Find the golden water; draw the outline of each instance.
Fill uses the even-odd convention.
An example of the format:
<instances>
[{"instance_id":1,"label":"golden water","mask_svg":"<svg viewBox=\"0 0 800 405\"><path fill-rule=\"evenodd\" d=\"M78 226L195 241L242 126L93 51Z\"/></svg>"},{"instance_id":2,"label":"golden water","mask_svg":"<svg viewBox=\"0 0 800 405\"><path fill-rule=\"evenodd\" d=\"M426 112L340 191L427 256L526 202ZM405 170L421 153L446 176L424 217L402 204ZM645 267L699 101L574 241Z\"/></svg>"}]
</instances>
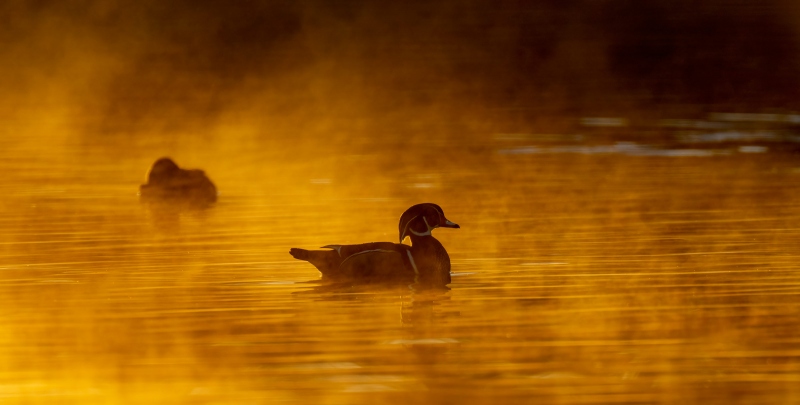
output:
<instances>
[{"instance_id":1,"label":"golden water","mask_svg":"<svg viewBox=\"0 0 800 405\"><path fill-rule=\"evenodd\" d=\"M0 402L35 404L189 403L193 404L556 403L561 404L800 403L800 163L788 152L679 157L560 153L508 154L501 150L521 145L489 135L465 141L426 142L424 135L396 144L378 139L361 140L357 149L341 148L342 142L310 150L302 140L265 141L261 134L216 136L58 135L58 131L42 131L43 135L3 134L6 146L0 152L0 362ZM287 255L290 247L314 248L325 244L396 240L398 216L413 203L435 201L461 229L434 232L451 254L454 277L449 291L430 293L387 287L332 288L320 283L316 269ZM148 166L162 154L171 156L184 167L205 169L220 190L219 201L208 208L140 203L136 193Z\"/></svg>"}]
</instances>

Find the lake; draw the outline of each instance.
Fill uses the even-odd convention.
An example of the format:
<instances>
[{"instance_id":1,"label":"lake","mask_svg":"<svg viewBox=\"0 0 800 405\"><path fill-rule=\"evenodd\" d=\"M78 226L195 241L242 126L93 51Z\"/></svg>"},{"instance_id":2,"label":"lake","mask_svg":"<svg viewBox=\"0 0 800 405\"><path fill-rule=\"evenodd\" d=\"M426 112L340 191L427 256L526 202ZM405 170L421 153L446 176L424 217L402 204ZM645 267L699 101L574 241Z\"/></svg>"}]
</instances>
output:
<instances>
[{"instance_id":1,"label":"lake","mask_svg":"<svg viewBox=\"0 0 800 405\"><path fill-rule=\"evenodd\" d=\"M433 128L405 134L364 132L338 133L330 139L232 127L191 133L160 131L100 132L59 128L57 120L6 125L0 159L2 200L0 214L0 399L4 403L372 404L376 403L739 404L800 402L800 172L795 127L768 124L775 116L717 115L703 121L675 120L639 126L617 118L575 118L576 130L547 134ZM397 221L405 209L419 202L436 202L461 229L437 229L434 234L450 252L453 279L447 290L420 291L402 286L324 284L315 268L288 255L291 247L314 248L329 244L397 240ZM140 201L137 192L151 163L161 156L172 156L180 166L204 169L220 191L217 203L206 206Z\"/></svg>"}]
</instances>

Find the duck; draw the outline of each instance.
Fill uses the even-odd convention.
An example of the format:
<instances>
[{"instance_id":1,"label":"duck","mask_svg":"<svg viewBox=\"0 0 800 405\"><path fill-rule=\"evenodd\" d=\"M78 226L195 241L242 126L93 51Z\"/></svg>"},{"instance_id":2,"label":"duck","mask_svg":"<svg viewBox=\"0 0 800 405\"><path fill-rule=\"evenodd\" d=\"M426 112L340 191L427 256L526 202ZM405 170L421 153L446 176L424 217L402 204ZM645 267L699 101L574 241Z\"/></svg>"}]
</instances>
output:
<instances>
[{"instance_id":1,"label":"duck","mask_svg":"<svg viewBox=\"0 0 800 405\"><path fill-rule=\"evenodd\" d=\"M194 201L211 202L217 201L217 188L202 170L180 168L170 157L162 157L155 162L147 174L147 183L140 186L140 196L144 198L167 199L181 199Z\"/></svg>"},{"instance_id":2,"label":"duck","mask_svg":"<svg viewBox=\"0 0 800 405\"><path fill-rule=\"evenodd\" d=\"M377 242L349 245L327 245L320 248L325 250L308 250L294 247L289 252L295 259L307 261L317 268L325 279L333 281L352 281L370 283L392 283L415 284L435 286L445 286L451 282L450 271L451 265L449 255L441 243L431 235L435 228L460 228L459 225L447 219L441 207L433 203L420 203L409 208L400 216L399 227L399 243L387 242ZM411 245L402 244L406 237L410 237Z\"/></svg>"}]
</instances>

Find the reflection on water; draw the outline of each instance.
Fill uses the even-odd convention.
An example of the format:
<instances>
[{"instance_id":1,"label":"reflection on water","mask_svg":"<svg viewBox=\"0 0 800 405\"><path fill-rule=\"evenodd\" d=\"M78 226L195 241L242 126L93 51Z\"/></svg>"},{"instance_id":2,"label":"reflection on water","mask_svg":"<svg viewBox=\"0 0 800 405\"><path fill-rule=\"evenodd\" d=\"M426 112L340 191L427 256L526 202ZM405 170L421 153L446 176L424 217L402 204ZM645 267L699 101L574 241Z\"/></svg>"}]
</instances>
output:
<instances>
[{"instance_id":1,"label":"reflection on water","mask_svg":"<svg viewBox=\"0 0 800 405\"><path fill-rule=\"evenodd\" d=\"M590 146L562 146L546 148L534 146L520 147L500 150L499 152L505 154L528 154L551 153L568 153L591 154L623 154L633 156L654 156L677 157L725 155L730 152L726 150L673 149L665 149L644 145L638 145L634 143L626 142L619 142L612 145Z\"/></svg>"},{"instance_id":2,"label":"reflection on water","mask_svg":"<svg viewBox=\"0 0 800 405\"><path fill-rule=\"evenodd\" d=\"M10 403L457 403L794 403L800 400L798 237L800 233L800 170L794 155L778 143L710 144L708 149L648 138L632 145L624 133L585 133L584 138L485 137L462 143L426 143L419 153L397 156L390 141L303 161L277 147L253 147L256 138L188 140L139 139L120 149L117 139L76 142L50 134L46 140L57 147L42 151L21 136L0 153L4 181L0 220L0 347L0 399ZM287 255L289 247L396 240L398 213L421 201L437 201L462 227L461 231L436 233L452 259L453 278L447 291L417 291L401 286L367 286L323 283L314 268ZM221 191L216 204L200 206L139 201L136 191L150 162L165 153L190 167L202 167ZM578 147L645 151L649 153L566 153ZM764 146L760 153L738 153L740 146ZM673 150L710 151L704 154L652 153ZM524 147L538 153L497 153Z\"/></svg>"}]
</instances>

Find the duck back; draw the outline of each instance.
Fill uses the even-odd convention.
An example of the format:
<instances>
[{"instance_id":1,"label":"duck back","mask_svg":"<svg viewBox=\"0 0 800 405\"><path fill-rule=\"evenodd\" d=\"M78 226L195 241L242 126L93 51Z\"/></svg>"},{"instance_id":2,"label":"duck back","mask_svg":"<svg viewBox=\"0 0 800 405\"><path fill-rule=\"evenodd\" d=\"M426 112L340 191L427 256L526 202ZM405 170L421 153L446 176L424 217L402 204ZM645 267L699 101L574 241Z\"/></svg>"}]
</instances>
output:
<instances>
[{"instance_id":1,"label":"duck back","mask_svg":"<svg viewBox=\"0 0 800 405\"><path fill-rule=\"evenodd\" d=\"M407 263L408 259L404 259L404 252L410 248L405 245L388 242L374 242L365 244L347 245L329 245L322 247L332 250L309 250L294 248L290 249L290 254L297 259L307 261L316 267L326 278L335 279L357 279L367 281L395 280L407 277L409 273Z\"/></svg>"}]
</instances>

